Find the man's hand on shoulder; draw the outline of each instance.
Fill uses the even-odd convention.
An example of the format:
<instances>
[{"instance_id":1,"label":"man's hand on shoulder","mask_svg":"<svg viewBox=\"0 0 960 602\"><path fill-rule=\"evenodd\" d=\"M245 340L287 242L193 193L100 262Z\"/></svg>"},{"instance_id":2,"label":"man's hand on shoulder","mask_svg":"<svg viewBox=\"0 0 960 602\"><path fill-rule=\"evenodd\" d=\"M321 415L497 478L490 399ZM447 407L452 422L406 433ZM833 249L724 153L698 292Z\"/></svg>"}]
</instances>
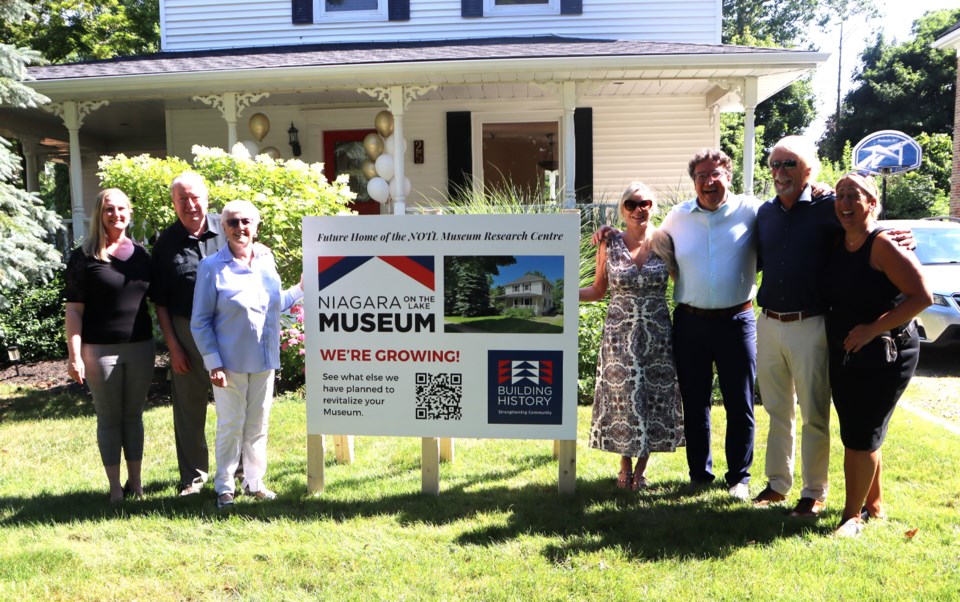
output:
<instances>
[{"instance_id":1,"label":"man's hand on shoulder","mask_svg":"<svg viewBox=\"0 0 960 602\"><path fill-rule=\"evenodd\" d=\"M892 229L887 231L888 237L900 246L913 251L916 247L916 241L911 229Z\"/></svg>"},{"instance_id":2,"label":"man's hand on shoulder","mask_svg":"<svg viewBox=\"0 0 960 602\"><path fill-rule=\"evenodd\" d=\"M822 198L828 196L834 195L834 189L826 183L818 182L811 182L811 193L813 198Z\"/></svg>"},{"instance_id":3,"label":"man's hand on shoulder","mask_svg":"<svg viewBox=\"0 0 960 602\"><path fill-rule=\"evenodd\" d=\"M608 225L603 225L591 236L591 244L594 246L598 245L601 241L619 234L619 230Z\"/></svg>"}]
</instances>

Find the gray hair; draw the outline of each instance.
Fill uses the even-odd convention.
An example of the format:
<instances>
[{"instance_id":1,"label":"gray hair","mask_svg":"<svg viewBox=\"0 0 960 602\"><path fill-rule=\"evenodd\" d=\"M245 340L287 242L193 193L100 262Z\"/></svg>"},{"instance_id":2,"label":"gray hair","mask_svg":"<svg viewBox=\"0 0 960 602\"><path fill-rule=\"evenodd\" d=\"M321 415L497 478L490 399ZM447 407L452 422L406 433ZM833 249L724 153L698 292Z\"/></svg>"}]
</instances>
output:
<instances>
[{"instance_id":1,"label":"gray hair","mask_svg":"<svg viewBox=\"0 0 960 602\"><path fill-rule=\"evenodd\" d=\"M776 143L771 150L771 157L775 149L781 149L795 154L804 164L810 171L808 181L812 182L816 180L821 168L821 164L818 155L818 150L813 139L806 136L793 135L785 137Z\"/></svg>"},{"instance_id":2,"label":"gray hair","mask_svg":"<svg viewBox=\"0 0 960 602\"><path fill-rule=\"evenodd\" d=\"M170 185L169 190L172 195L176 187L182 184L191 183L198 187L202 188L204 191L208 191L207 183L204 177L198 173L193 171L185 171L173 179Z\"/></svg>"},{"instance_id":3,"label":"gray hair","mask_svg":"<svg viewBox=\"0 0 960 602\"><path fill-rule=\"evenodd\" d=\"M221 212L221 224L225 226L228 216L234 215L240 213L244 213L253 219L255 223L259 224L260 220L260 215L258 210L254 204L247 200L237 199L228 202L223 208Z\"/></svg>"}]
</instances>

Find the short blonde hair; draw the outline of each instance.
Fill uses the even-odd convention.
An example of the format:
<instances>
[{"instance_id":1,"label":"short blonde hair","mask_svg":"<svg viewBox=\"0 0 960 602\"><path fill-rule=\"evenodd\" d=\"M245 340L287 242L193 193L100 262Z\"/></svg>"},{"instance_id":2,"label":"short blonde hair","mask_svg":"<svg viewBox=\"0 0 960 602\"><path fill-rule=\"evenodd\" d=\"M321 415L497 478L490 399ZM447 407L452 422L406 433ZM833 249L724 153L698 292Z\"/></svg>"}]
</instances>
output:
<instances>
[{"instance_id":1,"label":"short blonde hair","mask_svg":"<svg viewBox=\"0 0 960 602\"><path fill-rule=\"evenodd\" d=\"M626 188L621 195L618 205L618 212L622 214L623 209L623 205L626 200L631 199L634 195L639 194L647 198L653 202L653 207L651 207L651 211L655 208L657 202L655 193L644 183L640 181L632 181Z\"/></svg>"}]
</instances>

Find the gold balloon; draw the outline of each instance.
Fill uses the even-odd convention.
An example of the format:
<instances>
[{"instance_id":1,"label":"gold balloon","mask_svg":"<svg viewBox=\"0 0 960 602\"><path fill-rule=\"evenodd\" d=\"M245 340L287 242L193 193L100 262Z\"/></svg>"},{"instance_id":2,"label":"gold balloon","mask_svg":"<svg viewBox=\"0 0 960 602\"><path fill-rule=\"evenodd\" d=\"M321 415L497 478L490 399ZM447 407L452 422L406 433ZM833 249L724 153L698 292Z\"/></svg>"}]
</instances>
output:
<instances>
[{"instance_id":1,"label":"gold balloon","mask_svg":"<svg viewBox=\"0 0 960 602\"><path fill-rule=\"evenodd\" d=\"M363 147L367 155L371 160L375 160L383 151L383 141L377 133L370 133L363 139Z\"/></svg>"},{"instance_id":2,"label":"gold balloon","mask_svg":"<svg viewBox=\"0 0 960 602\"><path fill-rule=\"evenodd\" d=\"M271 159L277 160L281 158L281 154L278 148L272 146L268 146L260 150L260 154L264 154L268 155Z\"/></svg>"},{"instance_id":3,"label":"gold balloon","mask_svg":"<svg viewBox=\"0 0 960 602\"><path fill-rule=\"evenodd\" d=\"M385 138L391 135L394 130L394 118L391 112L386 110L382 110L376 116L374 122L375 127L381 136Z\"/></svg>"},{"instance_id":4,"label":"gold balloon","mask_svg":"<svg viewBox=\"0 0 960 602\"><path fill-rule=\"evenodd\" d=\"M256 113L249 119L249 127L252 134L259 143L267 134L270 128L270 122L266 115L260 113Z\"/></svg>"},{"instance_id":5,"label":"gold balloon","mask_svg":"<svg viewBox=\"0 0 960 602\"><path fill-rule=\"evenodd\" d=\"M377 173L374 161L367 159L363 161L361 166L361 170L365 178L369 180L377 176Z\"/></svg>"}]
</instances>

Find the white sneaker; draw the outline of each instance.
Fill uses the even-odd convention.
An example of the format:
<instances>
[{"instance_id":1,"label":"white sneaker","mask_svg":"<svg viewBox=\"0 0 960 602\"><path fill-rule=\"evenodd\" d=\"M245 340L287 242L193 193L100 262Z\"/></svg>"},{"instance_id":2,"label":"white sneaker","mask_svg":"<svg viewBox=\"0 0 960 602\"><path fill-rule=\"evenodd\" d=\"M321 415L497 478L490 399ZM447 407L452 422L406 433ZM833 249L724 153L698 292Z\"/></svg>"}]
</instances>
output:
<instances>
[{"instance_id":1,"label":"white sneaker","mask_svg":"<svg viewBox=\"0 0 960 602\"><path fill-rule=\"evenodd\" d=\"M750 498L748 485L745 483L739 483L727 489L730 496L736 499L741 501L745 501Z\"/></svg>"},{"instance_id":2,"label":"white sneaker","mask_svg":"<svg viewBox=\"0 0 960 602\"><path fill-rule=\"evenodd\" d=\"M834 536L838 537L851 538L859 536L864 528L864 524L859 517L855 517L849 519L837 528L834 533Z\"/></svg>"}]
</instances>

